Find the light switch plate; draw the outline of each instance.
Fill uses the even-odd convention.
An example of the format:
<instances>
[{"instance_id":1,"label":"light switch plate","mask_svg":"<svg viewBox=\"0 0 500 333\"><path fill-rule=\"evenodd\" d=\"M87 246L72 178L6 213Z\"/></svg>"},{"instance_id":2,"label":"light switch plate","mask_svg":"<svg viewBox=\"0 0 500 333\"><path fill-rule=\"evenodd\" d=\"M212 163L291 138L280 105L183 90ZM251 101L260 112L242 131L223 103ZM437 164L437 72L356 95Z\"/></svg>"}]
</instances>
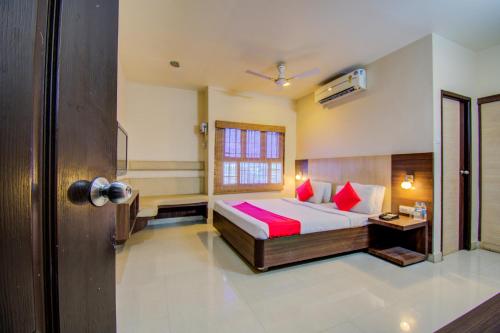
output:
<instances>
[{"instance_id":1,"label":"light switch plate","mask_svg":"<svg viewBox=\"0 0 500 333\"><path fill-rule=\"evenodd\" d=\"M410 215L413 215L414 213L414 207L401 205L399 207L399 213Z\"/></svg>"}]
</instances>

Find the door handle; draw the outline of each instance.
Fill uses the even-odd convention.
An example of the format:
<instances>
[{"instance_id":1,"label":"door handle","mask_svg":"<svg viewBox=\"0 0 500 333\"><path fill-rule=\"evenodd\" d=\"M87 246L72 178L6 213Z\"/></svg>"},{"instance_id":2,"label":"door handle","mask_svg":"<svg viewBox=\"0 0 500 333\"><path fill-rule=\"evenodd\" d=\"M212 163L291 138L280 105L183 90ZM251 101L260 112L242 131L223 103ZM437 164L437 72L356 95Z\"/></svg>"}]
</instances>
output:
<instances>
[{"instance_id":1,"label":"door handle","mask_svg":"<svg viewBox=\"0 0 500 333\"><path fill-rule=\"evenodd\" d=\"M80 180L72 184L68 190L68 194L70 201L76 204L82 204L90 202L94 206L99 207L104 206L109 200L113 203L118 204L125 202L132 196L132 188L127 184L118 181L111 183L104 177L98 177L90 181Z\"/></svg>"},{"instance_id":2,"label":"door handle","mask_svg":"<svg viewBox=\"0 0 500 333\"><path fill-rule=\"evenodd\" d=\"M467 170L460 170L460 174L463 175L469 175L469 171Z\"/></svg>"}]
</instances>

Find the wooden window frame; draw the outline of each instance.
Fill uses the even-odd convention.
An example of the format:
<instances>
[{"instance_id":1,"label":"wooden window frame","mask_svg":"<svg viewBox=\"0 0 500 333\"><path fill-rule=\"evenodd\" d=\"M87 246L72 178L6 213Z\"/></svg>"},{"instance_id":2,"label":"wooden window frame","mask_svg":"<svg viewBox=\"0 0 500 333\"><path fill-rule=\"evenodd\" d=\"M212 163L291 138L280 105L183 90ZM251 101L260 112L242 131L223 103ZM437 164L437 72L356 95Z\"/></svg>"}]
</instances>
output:
<instances>
[{"instance_id":1,"label":"wooden window frame","mask_svg":"<svg viewBox=\"0 0 500 333\"><path fill-rule=\"evenodd\" d=\"M284 187L285 153L285 136L286 130L284 126L265 125L244 123L223 121L215 121L215 148L214 171L214 194L228 194L277 191L282 191ZM240 184L240 164L245 162L254 163L266 163L268 167L267 170L267 182L263 184ZM226 157L224 153L224 146L225 142L224 129L232 128L241 130L241 137L240 141L241 147L241 157ZM260 158L246 158L246 136L247 130L260 131ZM272 132L279 133L279 156L276 158L267 158L267 132ZM237 162L237 168L236 174L237 180L235 185L223 185L224 175L223 169L225 162ZM281 163L281 183L271 183L272 163Z\"/></svg>"}]
</instances>

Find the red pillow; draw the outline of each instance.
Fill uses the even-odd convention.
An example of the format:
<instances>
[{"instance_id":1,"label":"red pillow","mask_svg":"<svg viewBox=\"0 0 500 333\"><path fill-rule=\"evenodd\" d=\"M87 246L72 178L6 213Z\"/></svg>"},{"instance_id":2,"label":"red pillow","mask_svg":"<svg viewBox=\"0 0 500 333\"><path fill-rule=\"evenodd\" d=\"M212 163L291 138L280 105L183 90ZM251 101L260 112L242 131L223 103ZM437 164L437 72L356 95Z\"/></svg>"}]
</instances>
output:
<instances>
[{"instance_id":1,"label":"red pillow","mask_svg":"<svg viewBox=\"0 0 500 333\"><path fill-rule=\"evenodd\" d=\"M343 211L348 211L361 201L360 197L358 195L354 189L348 181L343 188L333 197L332 201L335 202L338 208Z\"/></svg>"},{"instance_id":2,"label":"red pillow","mask_svg":"<svg viewBox=\"0 0 500 333\"><path fill-rule=\"evenodd\" d=\"M311 185L311 183L309 179L307 179L304 183L297 188L296 191L299 201L305 201L307 200L314 195L313 189Z\"/></svg>"}]
</instances>

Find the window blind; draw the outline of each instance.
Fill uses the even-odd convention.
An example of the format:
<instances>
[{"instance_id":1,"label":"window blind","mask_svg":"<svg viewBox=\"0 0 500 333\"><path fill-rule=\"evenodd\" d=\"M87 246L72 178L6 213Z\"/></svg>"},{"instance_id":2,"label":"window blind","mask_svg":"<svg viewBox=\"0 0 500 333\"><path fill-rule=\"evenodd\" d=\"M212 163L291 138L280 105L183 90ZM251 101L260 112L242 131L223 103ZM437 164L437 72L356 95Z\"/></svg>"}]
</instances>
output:
<instances>
[{"instance_id":1,"label":"window blind","mask_svg":"<svg viewBox=\"0 0 500 333\"><path fill-rule=\"evenodd\" d=\"M221 121L216 121L215 146L215 161L214 190L215 194L269 191L278 191L283 189L284 157L284 146L285 128L281 126L250 124Z\"/></svg>"}]
</instances>

